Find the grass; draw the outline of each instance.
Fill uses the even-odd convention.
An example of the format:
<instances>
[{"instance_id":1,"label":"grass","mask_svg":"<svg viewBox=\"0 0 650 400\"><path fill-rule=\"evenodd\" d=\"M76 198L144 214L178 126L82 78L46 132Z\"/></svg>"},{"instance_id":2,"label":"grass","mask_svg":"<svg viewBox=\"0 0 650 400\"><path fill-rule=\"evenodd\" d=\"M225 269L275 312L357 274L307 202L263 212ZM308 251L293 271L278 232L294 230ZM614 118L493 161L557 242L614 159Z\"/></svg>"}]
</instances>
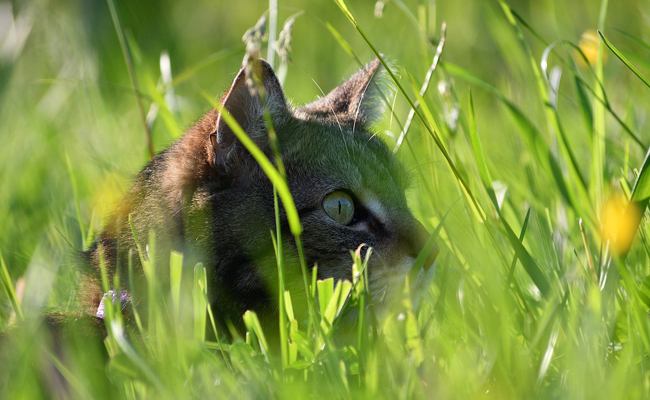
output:
<instances>
[{"instance_id":1,"label":"grass","mask_svg":"<svg viewBox=\"0 0 650 400\"><path fill-rule=\"evenodd\" d=\"M433 282L419 299L413 299L407 282L386 316L369 306L364 259L353 251L355 282L318 281L303 262L304 293L285 293L281 231L274 231L279 277L280 332L265 331L254 312L245 314L246 335L229 338L206 311L206 269L200 264L185 272L181 254L171 253L170 271L162 271L160 260L142 260L152 299L130 327L137 334L126 340L120 308L106 302L108 339L98 345L72 333L56 351L36 322L46 310L75 310L79 278L73 251L86 249L136 171L148 162L151 147L158 152L210 107L235 75L246 49L240 38L273 3L253 2L243 7L224 2L197 2L190 7L164 3L112 1L91 5L47 0L0 6L0 17L13 22L10 36L0 27L0 138L0 177L5 189L0 195L0 332L13 328L0 351L0 398L44 398L56 393L80 398L207 397L267 398L648 398L650 394L650 232L646 208L650 194L648 111L650 107L648 1L499 1L396 0L379 3L286 1L268 16L276 30L268 40L279 40L283 21L293 17L290 64L276 56L275 69L285 71L284 90L298 104L310 101L376 55L397 66L390 78L399 90L378 130L390 146L409 125L397 154L411 169L416 185L408 192L409 204L441 248ZM292 210L283 170L260 154L256 158L277 187L277 202ZM288 222L300 248L300 223L296 215ZM351 330L341 321L348 313L361 321ZM429 83L424 84L437 52L440 56ZM127 288L131 282L107 282L103 285ZM444 46L438 46L444 21L447 25ZM309 319L300 319L299 307L309 308ZM151 255L156 244L152 237L146 244ZM259 42L268 59L273 51ZM216 337L206 340L206 327ZM52 378L61 375L67 386Z\"/></svg>"}]
</instances>

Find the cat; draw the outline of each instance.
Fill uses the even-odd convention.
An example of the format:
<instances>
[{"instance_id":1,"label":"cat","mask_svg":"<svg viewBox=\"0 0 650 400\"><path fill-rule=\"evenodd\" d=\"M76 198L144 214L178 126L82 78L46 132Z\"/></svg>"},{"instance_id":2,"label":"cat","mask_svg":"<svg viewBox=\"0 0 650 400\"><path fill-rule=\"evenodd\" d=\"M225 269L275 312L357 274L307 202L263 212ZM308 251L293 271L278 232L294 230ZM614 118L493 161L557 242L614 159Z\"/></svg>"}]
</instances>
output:
<instances>
[{"instance_id":1,"label":"cat","mask_svg":"<svg viewBox=\"0 0 650 400\"><path fill-rule=\"evenodd\" d=\"M278 275L271 232L275 232L274 195L272 184L253 157L239 141L217 109L224 107L270 160L275 161L264 112L270 117L289 186L303 227L302 240L307 266L317 265L318 278L351 279L351 250L373 248L368 270L371 291L378 300L390 291L391 283L398 282L408 273L429 235L408 208L405 196L409 176L386 145L370 130L383 112L380 83L384 69L377 58L326 95L307 105L295 107L289 103L271 66L263 60L256 60L253 68L241 69L215 109L198 121L177 141L154 158L137 176L132 188L121 201L91 249L85 255L89 268L85 282L84 304L89 314L102 318L104 293L101 288L100 259L105 260L110 277L118 273L121 282L128 282L128 259L130 250L137 283L135 293L119 292L123 300L138 296L145 286L141 267L129 215L146 257L155 257L164 267L172 249L184 254L184 267L190 268L200 261L207 269L209 302L215 315L239 322L245 310L254 310L262 320L276 320ZM281 233L284 252L286 288L294 295L305 292L296 245L290 232L284 208L280 207ZM152 255L145 246L150 232L155 233L156 245ZM435 251L428 256L426 271L435 260Z\"/></svg>"}]
</instances>

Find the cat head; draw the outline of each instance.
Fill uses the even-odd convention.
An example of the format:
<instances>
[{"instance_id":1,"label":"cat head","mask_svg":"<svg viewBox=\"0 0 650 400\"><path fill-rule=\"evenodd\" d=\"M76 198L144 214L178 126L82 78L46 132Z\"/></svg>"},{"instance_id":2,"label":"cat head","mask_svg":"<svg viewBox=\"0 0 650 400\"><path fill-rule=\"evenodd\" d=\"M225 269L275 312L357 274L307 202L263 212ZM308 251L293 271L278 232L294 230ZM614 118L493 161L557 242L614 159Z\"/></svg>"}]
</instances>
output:
<instances>
[{"instance_id":1,"label":"cat head","mask_svg":"<svg viewBox=\"0 0 650 400\"><path fill-rule=\"evenodd\" d=\"M246 71L242 69L220 103L269 159L275 160L264 115L269 116L277 139L290 190L293 196L303 228L302 241L309 266L317 265L319 278L351 279L352 263L350 252L365 244L362 253L373 248L368 270L371 289L380 298L393 283L402 281L422 249L428 234L408 208L404 192L410 180L405 170L385 144L372 131L373 125L383 113L382 100L389 92L381 83L383 67L378 59L370 63L324 97L302 107L294 107L289 104L272 68L260 59L257 69L256 86L247 85ZM229 182L228 188L211 197L214 214L214 237L221 237L226 231L237 244L220 243L222 255L241 248L241 255L231 258L237 261L237 266L224 264L218 274L230 270L231 278L221 280L222 287L228 284L223 281L246 279L250 286L260 286L257 296L267 296L276 289L277 273L274 253L270 247L271 231L275 232L273 190L269 180L220 114L208 144L210 164L218 174ZM281 208L282 232L286 262L289 267L286 286L300 288L302 283L294 242ZM233 292L232 297L239 298L242 294Z\"/></svg>"}]
</instances>

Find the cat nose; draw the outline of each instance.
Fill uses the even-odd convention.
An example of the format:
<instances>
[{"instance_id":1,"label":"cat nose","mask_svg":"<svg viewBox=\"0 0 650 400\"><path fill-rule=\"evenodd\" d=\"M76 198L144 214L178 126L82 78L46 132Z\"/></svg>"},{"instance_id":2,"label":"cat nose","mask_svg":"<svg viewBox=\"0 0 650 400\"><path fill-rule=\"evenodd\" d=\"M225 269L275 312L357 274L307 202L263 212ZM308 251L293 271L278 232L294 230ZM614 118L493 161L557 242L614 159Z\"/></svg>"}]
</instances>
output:
<instances>
[{"instance_id":1,"label":"cat nose","mask_svg":"<svg viewBox=\"0 0 650 400\"><path fill-rule=\"evenodd\" d=\"M425 249L427 241L431 238L430 234L419 221L413 220L412 224L406 229L407 233L402 241L401 246L404 252L415 259L424 251L428 251ZM439 252L438 246L435 242L426 256L426 260L423 267L426 271L432 266L436 259Z\"/></svg>"}]
</instances>

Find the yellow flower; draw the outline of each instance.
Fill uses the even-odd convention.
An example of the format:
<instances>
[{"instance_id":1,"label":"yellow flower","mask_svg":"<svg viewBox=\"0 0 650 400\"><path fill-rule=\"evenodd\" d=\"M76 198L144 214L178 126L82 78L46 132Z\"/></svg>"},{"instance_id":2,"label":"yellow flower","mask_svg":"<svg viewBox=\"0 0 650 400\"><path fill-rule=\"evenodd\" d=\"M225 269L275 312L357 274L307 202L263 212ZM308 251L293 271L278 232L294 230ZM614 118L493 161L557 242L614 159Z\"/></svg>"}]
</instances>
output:
<instances>
[{"instance_id":1,"label":"yellow flower","mask_svg":"<svg viewBox=\"0 0 650 400\"><path fill-rule=\"evenodd\" d=\"M641 211L637 204L628 201L619 193L614 193L607 201L604 205L601 214L601 233L604 241L609 241L612 249L615 254L624 254L628 252L631 246L640 222L642 215Z\"/></svg>"},{"instance_id":2,"label":"yellow flower","mask_svg":"<svg viewBox=\"0 0 650 400\"><path fill-rule=\"evenodd\" d=\"M599 36L596 30L590 29L582 34L578 44L579 47L584 54L588 61L591 66L595 65L597 61L598 57L598 48L600 40ZM576 54L576 58L581 67L586 67L584 60L579 54ZM606 60L606 53L603 52L603 64Z\"/></svg>"}]
</instances>

